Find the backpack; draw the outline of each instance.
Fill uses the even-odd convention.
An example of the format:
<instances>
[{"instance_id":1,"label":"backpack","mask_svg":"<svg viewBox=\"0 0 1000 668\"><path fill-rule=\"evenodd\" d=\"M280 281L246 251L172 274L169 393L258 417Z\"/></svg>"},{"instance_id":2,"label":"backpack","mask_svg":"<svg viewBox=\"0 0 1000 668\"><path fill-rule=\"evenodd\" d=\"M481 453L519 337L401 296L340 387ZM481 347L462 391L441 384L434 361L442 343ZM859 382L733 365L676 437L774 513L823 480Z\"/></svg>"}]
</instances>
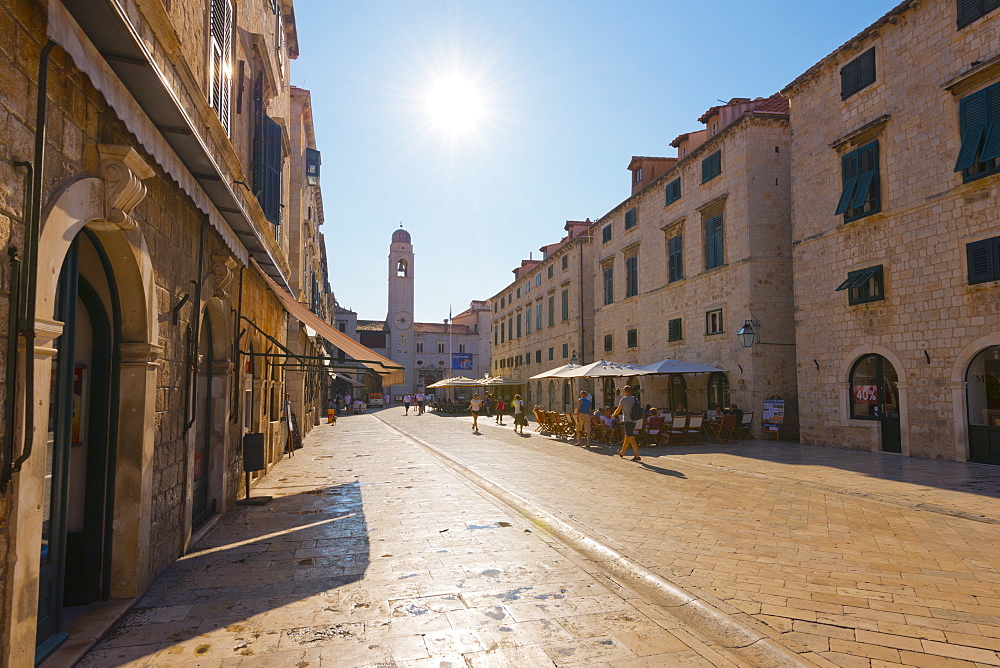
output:
<instances>
[{"instance_id":1,"label":"backpack","mask_svg":"<svg viewBox=\"0 0 1000 668\"><path fill-rule=\"evenodd\" d=\"M643 420L645 416L644 410L640 405L638 399L633 397L634 401L629 415L630 421L635 422L639 422Z\"/></svg>"}]
</instances>

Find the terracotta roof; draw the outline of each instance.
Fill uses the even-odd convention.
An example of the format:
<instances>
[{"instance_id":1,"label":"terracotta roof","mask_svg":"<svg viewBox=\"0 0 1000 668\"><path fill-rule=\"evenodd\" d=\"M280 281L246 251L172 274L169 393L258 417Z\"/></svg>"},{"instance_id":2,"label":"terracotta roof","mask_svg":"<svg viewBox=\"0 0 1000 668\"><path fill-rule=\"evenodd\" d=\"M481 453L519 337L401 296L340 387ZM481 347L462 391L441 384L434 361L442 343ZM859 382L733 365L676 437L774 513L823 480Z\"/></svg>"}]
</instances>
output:
<instances>
[{"instance_id":1,"label":"terracotta roof","mask_svg":"<svg viewBox=\"0 0 1000 668\"><path fill-rule=\"evenodd\" d=\"M358 320L356 330L360 332L362 331L373 332L388 332L388 326L384 321L362 320Z\"/></svg>"},{"instance_id":2,"label":"terracotta roof","mask_svg":"<svg viewBox=\"0 0 1000 668\"><path fill-rule=\"evenodd\" d=\"M663 157L641 156L632 156L631 160L628 167L630 171L633 167L642 162L669 162L678 160L674 157Z\"/></svg>"},{"instance_id":3,"label":"terracotta roof","mask_svg":"<svg viewBox=\"0 0 1000 668\"><path fill-rule=\"evenodd\" d=\"M467 325L453 325L449 328L448 324L440 323L414 323L414 328L415 332L424 333L452 334L459 335L467 335L473 333Z\"/></svg>"},{"instance_id":4,"label":"terracotta roof","mask_svg":"<svg viewBox=\"0 0 1000 668\"><path fill-rule=\"evenodd\" d=\"M699 131L694 131L690 132L679 134L675 139L671 141L669 145L675 148L679 148L680 143L685 140L693 134Z\"/></svg>"},{"instance_id":5,"label":"terracotta roof","mask_svg":"<svg viewBox=\"0 0 1000 668\"><path fill-rule=\"evenodd\" d=\"M750 110L756 113L789 113L789 103L787 98L780 93L776 93L758 104L755 103Z\"/></svg>"}]
</instances>

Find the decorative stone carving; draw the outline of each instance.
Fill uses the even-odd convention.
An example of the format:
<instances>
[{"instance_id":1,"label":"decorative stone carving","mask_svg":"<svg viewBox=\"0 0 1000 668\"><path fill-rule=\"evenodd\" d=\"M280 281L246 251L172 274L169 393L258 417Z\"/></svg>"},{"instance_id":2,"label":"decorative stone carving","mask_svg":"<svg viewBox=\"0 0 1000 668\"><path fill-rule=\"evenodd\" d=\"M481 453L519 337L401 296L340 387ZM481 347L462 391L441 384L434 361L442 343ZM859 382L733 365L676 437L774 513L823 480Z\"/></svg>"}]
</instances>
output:
<instances>
[{"instance_id":1,"label":"decorative stone carving","mask_svg":"<svg viewBox=\"0 0 1000 668\"><path fill-rule=\"evenodd\" d=\"M164 350L163 346L141 342L123 342L120 347L121 355L121 362L123 366L144 366L157 367Z\"/></svg>"},{"instance_id":2,"label":"decorative stone carving","mask_svg":"<svg viewBox=\"0 0 1000 668\"><path fill-rule=\"evenodd\" d=\"M141 181L152 177L156 174L142 159L132 147L119 145L99 144L98 151L101 161L101 174L104 180L104 218L92 221L88 225L91 229L128 231L136 228L139 223L129 214L145 197L148 191Z\"/></svg>"},{"instance_id":3,"label":"decorative stone carving","mask_svg":"<svg viewBox=\"0 0 1000 668\"><path fill-rule=\"evenodd\" d=\"M215 279L215 295L219 298L224 300L228 298L231 287L236 275L235 269L238 263L235 259L227 255L217 254L212 256L212 272Z\"/></svg>"}]
</instances>

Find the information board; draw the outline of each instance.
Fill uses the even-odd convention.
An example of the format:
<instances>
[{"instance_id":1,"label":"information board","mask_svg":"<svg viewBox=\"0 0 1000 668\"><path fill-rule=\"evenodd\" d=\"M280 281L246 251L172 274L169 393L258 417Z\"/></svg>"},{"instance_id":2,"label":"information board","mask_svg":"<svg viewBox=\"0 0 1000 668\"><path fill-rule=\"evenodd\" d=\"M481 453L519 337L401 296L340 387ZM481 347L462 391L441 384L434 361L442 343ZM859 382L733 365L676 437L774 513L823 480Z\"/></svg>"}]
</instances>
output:
<instances>
[{"instance_id":1,"label":"information board","mask_svg":"<svg viewBox=\"0 0 1000 668\"><path fill-rule=\"evenodd\" d=\"M779 398L764 399L764 406L762 423L766 426L769 425L776 427L783 424L785 401Z\"/></svg>"}]
</instances>

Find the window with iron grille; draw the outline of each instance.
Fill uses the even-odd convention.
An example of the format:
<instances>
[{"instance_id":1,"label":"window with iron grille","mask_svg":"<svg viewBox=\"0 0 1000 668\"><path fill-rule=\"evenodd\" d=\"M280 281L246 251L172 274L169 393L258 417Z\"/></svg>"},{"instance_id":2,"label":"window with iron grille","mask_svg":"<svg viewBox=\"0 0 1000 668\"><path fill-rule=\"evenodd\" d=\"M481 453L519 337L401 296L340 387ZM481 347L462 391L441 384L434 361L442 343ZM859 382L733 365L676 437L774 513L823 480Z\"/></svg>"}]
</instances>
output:
<instances>
[{"instance_id":1,"label":"window with iron grille","mask_svg":"<svg viewBox=\"0 0 1000 668\"><path fill-rule=\"evenodd\" d=\"M1000 8L1000 0L957 0L958 13L957 20L959 30L992 11Z\"/></svg>"},{"instance_id":2,"label":"window with iron grille","mask_svg":"<svg viewBox=\"0 0 1000 668\"><path fill-rule=\"evenodd\" d=\"M638 258L636 254L626 259L625 263L626 273L626 298L638 295Z\"/></svg>"},{"instance_id":3,"label":"window with iron grille","mask_svg":"<svg viewBox=\"0 0 1000 668\"><path fill-rule=\"evenodd\" d=\"M231 0L212 0L210 7L210 49L209 78L210 82L209 103L216 111L227 134L230 134L232 77L233 67L232 21L233 13Z\"/></svg>"},{"instance_id":4,"label":"window with iron grille","mask_svg":"<svg viewBox=\"0 0 1000 668\"><path fill-rule=\"evenodd\" d=\"M635 207L634 207L625 212L624 229L629 230L637 225L637 211Z\"/></svg>"},{"instance_id":5,"label":"window with iron grille","mask_svg":"<svg viewBox=\"0 0 1000 668\"><path fill-rule=\"evenodd\" d=\"M967 244L968 278L970 284L975 284L1000 280L1000 236Z\"/></svg>"},{"instance_id":6,"label":"window with iron grille","mask_svg":"<svg viewBox=\"0 0 1000 668\"><path fill-rule=\"evenodd\" d=\"M835 214L844 214L844 222L850 222L880 211L879 146L878 140L842 156L842 174L843 190Z\"/></svg>"},{"instance_id":7,"label":"window with iron grille","mask_svg":"<svg viewBox=\"0 0 1000 668\"><path fill-rule=\"evenodd\" d=\"M614 302L613 281L613 265L609 265L603 269L603 273L604 305L608 305Z\"/></svg>"},{"instance_id":8,"label":"window with iron grille","mask_svg":"<svg viewBox=\"0 0 1000 668\"><path fill-rule=\"evenodd\" d=\"M665 186L665 206L673 203L681 198L681 180L679 176Z\"/></svg>"},{"instance_id":9,"label":"window with iron grille","mask_svg":"<svg viewBox=\"0 0 1000 668\"><path fill-rule=\"evenodd\" d=\"M1000 171L1000 82L972 94L960 100L959 109L961 145L954 169L963 173L963 181L968 182Z\"/></svg>"},{"instance_id":10,"label":"window with iron grille","mask_svg":"<svg viewBox=\"0 0 1000 668\"><path fill-rule=\"evenodd\" d=\"M675 341L682 340L682 322L681 318L676 318L668 321L668 341Z\"/></svg>"},{"instance_id":11,"label":"window with iron grille","mask_svg":"<svg viewBox=\"0 0 1000 668\"><path fill-rule=\"evenodd\" d=\"M602 243L609 243L612 239L612 227L610 223L602 227Z\"/></svg>"},{"instance_id":12,"label":"window with iron grille","mask_svg":"<svg viewBox=\"0 0 1000 668\"><path fill-rule=\"evenodd\" d=\"M875 82L876 74L875 49L871 48L841 68L841 91L842 99L845 100L862 89Z\"/></svg>"},{"instance_id":13,"label":"window with iron grille","mask_svg":"<svg viewBox=\"0 0 1000 668\"><path fill-rule=\"evenodd\" d=\"M668 240L668 282L675 282L683 278L683 256L682 251L683 245L682 234L678 234Z\"/></svg>"},{"instance_id":14,"label":"window with iron grille","mask_svg":"<svg viewBox=\"0 0 1000 668\"><path fill-rule=\"evenodd\" d=\"M604 336L604 351L609 352L613 350L613 334L608 334Z\"/></svg>"},{"instance_id":15,"label":"window with iron grille","mask_svg":"<svg viewBox=\"0 0 1000 668\"><path fill-rule=\"evenodd\" d=\"M850 305L865 303L884 299L883 270L882 265L849 272L847 278L835 289L839 291L847 289Z\"/></svg>"},{"instance_id":16,"label":"window with iron grille","mask_svg":"<svg viewBox=\"0 0 1000 668\"><path fill-rule=\"evenodd\" d=\"M705 183L721 174L721 151L717 151L702 161L702 183Z\"/></svg>"},{"instance_id":17,"label":"window with iron grille","mask_svg":"<svg viewBox=\"0 0 1000 668\"><path fill-rule=\"evenodd\" d=\"M637 329L629 329L627 332L627 347L637 347L638 343L637 333Z\"/></svg>"}]
</instances>

